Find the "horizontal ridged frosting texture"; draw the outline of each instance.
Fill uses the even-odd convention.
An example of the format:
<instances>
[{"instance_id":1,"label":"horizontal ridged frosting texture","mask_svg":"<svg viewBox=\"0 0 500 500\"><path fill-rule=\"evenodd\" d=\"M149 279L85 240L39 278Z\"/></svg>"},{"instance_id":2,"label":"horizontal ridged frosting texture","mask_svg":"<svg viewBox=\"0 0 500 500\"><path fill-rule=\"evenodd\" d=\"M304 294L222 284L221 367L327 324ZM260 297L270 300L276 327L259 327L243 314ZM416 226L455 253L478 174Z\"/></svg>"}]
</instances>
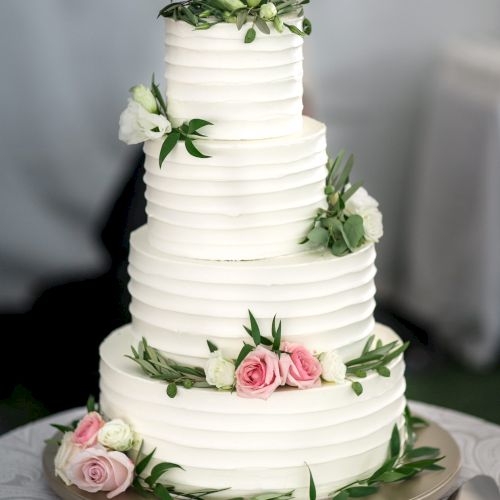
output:
<instances>
[{"instance_id":1,"label":"horizontal ridged frosting texture","mask_svg":"<svg viewBox=\"0 0 500 500\"><path fill-rule=\"evenodd\" d=\"M267 401L239 398L234 394L208 389L180 389L175 400L167 397L163 383L146 378L134 363L124 357L134 339L126 327L111 334L101 347L101 408L109 418L122 418L130 422L143 439L146 453L156 447L155 459L181 464L185 471L170 471L166 481L175 483L178 488L232 488L216 496L222 498L240 496L247 498L262 492L296 490L294 498L307 499L308 474L305 462L311 467L318 490L318 498L323 498L331 491L372 472L386 459L391 431L395 423L401 424L405 399L404 364L401 356L390 364L391 377L385 378L371 373L363 380L364 392L359 398L353 392L349 383L339 385L331 384L308 390L286 389L275 392ZM398 338L389 328L377 324L374 333L385 342Z\"/></svg>"},{"instance_id":2,"label":"horizontal ridged frosting texture","mask_svg":"<svg viewBox=\"0 0 500 500\"><path fill-rule=\"evenodd\" d=\"M148 243L147 228L143 227L132 234L129 271L130 281L132 329L137 341L144 336L154 346L174 358L196 364L208 356L207 339L212 340L229 355L236 358L246 334L242 326L248 323L248 308L260 322L262 332L269 336L271 322L274 315L283 321L283 333L291 340L305 344L308 348L319 352L335 349L345 358L360 353L363 344L373 329L375 258L374 245L368 245L353 254L339 258L324 250L311 250L284 257L241 262L207 261L170 256L155 249Z\"/></svg>"},{"instance_id":3,"label":"horizontal ridged frosting texture","mask_svg":"<svg viewBox=\"0 0 500 500\"><path fill-rule=\"evenodd\" d=\"M244 44L244 34L251 25L247 25L239 32L232 23L220 23L207 30L194 30L191 25L168 18L166 22L166 83L169 117L181 122L195 118L203 118L215 124L207 132L211 138L230 140L271 138L291 134L301 129L303 82L303 65L302 38L289 32L278 33L271 25L271 35L258 34L256 40L250 44ZM289 24L300 24L301 20L291 19Z\"/></svg>"},{"instance_id":4,"label":"horizontal ridged frosting texture","mask_svg":"<svg viewBox=\"0 0 500 500\"><path fill-rule=\"evenodd\" d=\"M325 125L304 116L301 131L290 136L266 140L238 141L198 140L197 147L210 158L196 158L188 154L182 142L177 145L159 169L158 161L162 140L146 142L144 149L146 154L145 173L149 239L152 245L169 254L202 259L227 260L249 260L291 254L304 249L298 243L306 235L318 208L325 205L324 184L326 173L326 150Z\"/></svg>"}]
</instances>

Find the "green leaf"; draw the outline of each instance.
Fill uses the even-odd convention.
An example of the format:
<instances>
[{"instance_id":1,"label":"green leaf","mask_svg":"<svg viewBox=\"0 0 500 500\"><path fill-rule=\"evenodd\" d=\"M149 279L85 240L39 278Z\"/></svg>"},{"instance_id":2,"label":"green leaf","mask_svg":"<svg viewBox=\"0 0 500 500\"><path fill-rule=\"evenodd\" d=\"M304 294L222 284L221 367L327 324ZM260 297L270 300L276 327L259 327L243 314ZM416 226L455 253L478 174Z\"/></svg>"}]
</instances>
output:
<instances>
[{"instance_id":1,"label":"green leaf","mask_svg":"<svg viewBox=\"0 0 500 500\"><path fill-rule=\"evenodd\" d=\"M322 227L316 227L310 231L307 236L308 239L312 244L317 245L326 246L328 242L329 238L329 231Z\"/></svg>"},{"instance_id":2,"label":"green leaf","mask_svg":"<svg viewBox=\"0 0 500 500\"><path fill-rule=\"evenodd\" d=\"M273 345L273 341L267 338L262 336L261 339L261 344L268 346L272 346Z\"/></svg>"},{"instance_id":3,"label":"green leaf","mask_svg":"<svg viewBox=\"0 0 500 500\"><path fill-rule=\"evenodd\" d=\"M317 496L316 488L313 476L310 468L308 464L306 464L309 472L309 500L316 500Z\"/></svg>"},{"instance_id":4,"label":"green leaf","mask_svg":"<svg viewBox=\"0 0 500 500\"><path fill-rule=\"evenodd\" d=\"M196 132L201 128L212 125L214 124L210 122L202 119L193 119L189 121L187 133L190 135Z\"/></svg>"},{"instance_id":5,"label":"green leaf","mask_svg":"<svg viewBox=\"0 0 500 500\"><path fill-rule=\"evenodd\" d=\"M354 498L359 498L369 496L374 494L378 492L378 487L376 486L355 486L348 488L345 490L349 495L349 497Z\"/></svg>"},{"instance_id":6,"label":"green leaf","mask_svg":"<svg viewBox=\"0 0 500 500\"><path fill-rule=\"evenodd\" d=\"M337 180L336 180L334 185L337 191L341 191L344 187L347 182L348 182L352 169L354 165L354 155L351 154L348 159L345 166Z\"/></svg>"},{"instance_id":7,"label":"green leaf","mask_svg":"<svg viewBox=\"0 0 500 500\"><path fill-rule=\"evenodd\" d=\"M86 406L88 414L89 413L94 412L96 407L96 403L95 398L92 394L88 398Z\"/></svg>"},{"instance_id":8,"label":"green leaf","mask_svg":"<svg viewBox=\"0 0 500 500\"><path fill-rule=\"evenodd\" d=\"M137 476L140 476L142 473L146 468L150 462L153 456L156 451L156 447L152 452L147 455L140 461L139 461L135 467L135 472Z\"/></svg>"},{"instance_id":9,"label":"green leaf","mask_svg":"<svg viewBox=\"0 0 500 500\"><path fill-rule=\"evenodd\" d=\"M366 378L367 376L367 372L363 370L356 370L352 372L356 377L361 378Z\"/></svg>"},{"instance_id":10,"label":"green leaf","mask_svg":"<svg viewBox=\"0 0 500 500\"><path fill-rule=\"evenodd\" d=\"M254 350L254 347L250 345L245 343L239 354L237 359L235 363L235 367L238 368L239 366L248 355L248 354Z\"/></svg>"},{"instance_id":11,"label":"green leaf","mask_svg":"<svg viewBox=\"0 0 500 500\"><path fill-rule=\"evenodd\" d=\"M390 456L394 458L394 457L398 457L400 452L401 446L401 441L399 431L397 425L395 424L392 431L390 442Z\"/></svg>"},{"instance_id":12,"label":"green leaf","mask_svg":"<svg viewBox=\"0 0 500 500\"><path fill-rule=\"evenodd\" d=\"M170 382L167 387L167 393L168 397L174 399L177 394L177 386L175 382Z\"/></svg>"},{"instance_id":13,"label":"green leaf","mask_svg":"<svg viewBox=\"0 0 500 500\"><path fill-rule=\"evenodd\" d=\"M358 247L361 243L364 237L364 233L363 218L358 215L351 215L345 223L343 227L346 238L350 246L354 249Z\"/></svg>"},{"instance_id":14,"label":"green leaf","mask_svg":"<svg viewBox=\"0 0 500 500\"><path fill-rule=\"evenodd\" d=\"M331 248L331 251L334 256L340 257L346 254L349 250L347 245L343 239L337 239L339 240L335 240Z\"/></svg>"},{"instance_id":15,"label":"green leaf","mask_svg":"<svg viewBox=\"0 0 500 500\"><path fill-rule=\"evenodd\" d=\"M164 485L160 484L156 484L154 488L154 492L155 496L159 498L161 500L173 500L173 498L166 487Z\"/></svg>"},{"instance_id":16,"label":"green leaf","mask_svg":"<svg viewBox=\"0 0 500 500\"><path fill-rule=\"evenodd\" d=\"M384 483L388 483L400 481L407 478L407 474L401 473L402 472L391 471L387 471L379 477L379 481Z\"/></svg>"},{"instance_id":17,"label":"green leaf","mask_svg":"<svg viewBox=\"0 0 500 500\"><path fill-rule=\"evenodd\" d=\"M175 130L168 134L163 143L160 151L159 160L160 169L161 168L165 159L174 148L178 142L180 138L180 132Z\"/></svg>"},{"instance_id":18,"label":"green leaf","mask_svg":"<svg viewBox=\"0 0 500 500\"><path fill-rule=\"evenodd\" d=\"M250 27L246 33L244 41L246 44L251 43L255 40L256 36L256 32L254 28L252 27L251 29Z\"/></svg>"},{"instance_id":19,"label":"green leaf","mask_svg":"<svg viewBox=\"0 0 500 500\"><path fill-rule=\"evenodd\" d=\"M281 325L282 327L281 320L279 323L277 329L276 326L276 314L273 318L272 325L272 336L274 340L272 347L272 350L277 352L280 348L281 342Z\"/></svg>"},{"instance_id":20,"label":"green leaf","mask_svg":"<svg viewBox=\"0 0 500 500\"><path fill-rule=\"evenodd\" d=\"M412 459L417 458L428 457L433 458L438 456L440 452L439 448L427 447L420 447L411 450L405 453L405 459Z\"/></svg>"},{"instance_id":21,"label":"green leaf","mask_svg":"<svg viewBox=\"0 0 500 500\"><path fill-rule=\"evenodd\" d=\"M357 381L353 381L355 382L352 382L351 386L356 395L359 396L363 393L363 387L361 383Z\"/></svg>"},{"instance_id":22,"label":"green leaf","mask_svg":"<svg viewBox=\"0 0 500 500\"><path fill-rule=\"evenodd\" d=\"M64 433L68 432L72 432L74 429L71 427L63 425L57 424L50 424L50 426L56 429L64 434Z\"/></svg>"},{"instance_id":23,"label":"green leaf","mask_svg":"<svg viewBox=\"0 0 500 500\"><path fill-rule=\"evenodd\" d=\"M285 22L285 26L293 33L302 37L306 36L305 35L305 33L295 26L294 25L286 24Z\"/></svg>"},{"instance_id":24,"label":"green leaf","mask_svg":"<svg viewBox=\"0 0 500 500\"><path fill-rule=\"evenodd\" d=\"M257 346L262 343L261 342L261 335L259 327L257 322L255 318L250 310L248 310L250 322L250 329L246 327L244 327L247 332L252 338L254 342L255 346Z\"/></svg>"},{"instance_id":25,"label":"green leaf","mask_svg":"<svg viewBox=\"0 0 500 500\"><path fill-rule=\"evenodd\" d=\"M207 344L209 349L211 353L215 352L219 350L217 346L212 342L209 340L207 340Z\"/></svg>"},{"instance_id":26,"label":"green leaf","mask_svg":"<svg viewBox=\"0 0 500 500\"><path fill-rule=\"evenodd\" d=\"M154 73L152 74L151 91L153 95L157 101L160 109L163 112L164 116L167 116L167 110L165 101L161 92L158 85L157 85L155 81L155 77Z\"/></svg>"},{"instance_id":27,"label":"green leaf","mask_svg":"<svg viewBox=\"0 0 500 500\"><path fill-rule=\"evenodd\" d=\"M184 140L186 149L190 155L191 155L198 158L210 158L210 156L205 155L198 150L194 144L192 139L188 137L187 136Z\"/></svg>"},{"instance_id":28,"label":"green leaf","mask_svg":"<svg viewBox=\"0 0 500 500\"><path fill-rule=\"evenodd\" d=\"M258 15L255 20L255 24L260 31L265 34L269 35L271 32L269 27L266 21L260 17Z\"/></svg>"},{"instance_id":29,"label":"green leaf","mask_svg":"<svg viewBox=\"0 0 500 500\"><path fill-rule=\"evenodd\" d=\"M309 19L305 18L304 17L303 26L303 32L307 35L311 35L312 31L312 25Z\"/></svg>"},{"instance_id":30,"label":"green leaf","mask_svg":"<svg viewBox=\"0 0 500 500\"><path fill-rule=\"evenodd\" d=\"M377 370L378 374L382 376L383 377L389 377L391 376L391 372L390 369L385 366L380 366L382 367L378 367Z\"/></svg>"},{"instance_id":31,"label":"green leaf","mask_svg":"<svg viewBox=\"0 0 500 500\"><path fill-rule=\"evenodd\" d=\"M172 463L163 462L156 465L152 468L151 473L148 478L144 479L151 487L157 482L160 477L168 471L175 468L179 469L184 470L180 465Z\"/></svg>"},{"instance_id":32,"label":"green leaf","mask_svg":"<svg viewBox=\"0 0 500 500\"><path fill-rule=\"evenodd\" d=\"M344 203L345 204L355 193L363 184L363 182L359 181L350 186L350 188L345 191L342 196L341 196Z\"/></svg>"},{"instance_id":33,"label":"green leaf","mask_svg":"<svg viewBox=\"0 0 500 500\"><path fill-rule=\"evenodd\" d=\"M236 19L236 23L238 31L240 31L245 23L246 23L248 15L248 11L245 9L241 9L237 14Z\"/></svg>"},{"instance_id":34,"label":"green leaf","mask_svg":"<svg viewBox=\"0 0 500 500\"><path fill-rule=\"evenodd\" d=\"M195 26L198 24L198 19L188 7L185 7L184 5L180 7L182 11L188 19L189 23Z\"/></svg>"},{"instance_id":35,"label":"green leaf","mask_svg":"<svg viewBox=\"0 0 500 500\"><path fill-rule=\"evenodd\" d=\"M366 354L370 349L375 337L374 335L371 335L367 340L362 352L362 355Z\"/></svg>"}]
</instances>

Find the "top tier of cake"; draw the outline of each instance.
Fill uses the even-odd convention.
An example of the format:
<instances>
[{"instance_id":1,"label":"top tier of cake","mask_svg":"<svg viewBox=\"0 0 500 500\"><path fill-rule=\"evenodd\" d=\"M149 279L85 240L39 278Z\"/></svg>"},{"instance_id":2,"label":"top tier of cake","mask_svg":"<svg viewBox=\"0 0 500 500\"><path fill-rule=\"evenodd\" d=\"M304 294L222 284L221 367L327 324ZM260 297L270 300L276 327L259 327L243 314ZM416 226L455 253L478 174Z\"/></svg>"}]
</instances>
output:
<instances>
[{"instance_id":1,"label":"top tier of cake","mask_svg":"<svg viewBox=\"0 0 500 500\"><path fill-rule=\"evenodd\" d=\"M244 26L239 32L233 23L220 23L204 31L194 30L192 26L183 22L177 22L169 18L166 22L166 87L170 118L175 122L183 122L195 118L205 119L215 124L203 130L209 138L225 140L247 140L280 137L299 132L302 126L303 62L303 39L287 30L279 34L272 26L270 35L258 34L256 40L250 44L243 43L244 33L252 25ZM289 19L286 23L300 25L300 19Z\"/></svg>"}]
</instances>

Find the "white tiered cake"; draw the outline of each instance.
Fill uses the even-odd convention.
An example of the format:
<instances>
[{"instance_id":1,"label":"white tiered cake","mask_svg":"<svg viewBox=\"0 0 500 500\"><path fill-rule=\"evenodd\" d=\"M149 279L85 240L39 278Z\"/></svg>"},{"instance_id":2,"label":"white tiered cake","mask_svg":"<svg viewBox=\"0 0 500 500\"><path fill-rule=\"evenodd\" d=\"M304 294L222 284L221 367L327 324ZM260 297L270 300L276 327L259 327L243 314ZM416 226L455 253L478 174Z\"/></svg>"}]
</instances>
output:
<instances>
[{"instance_id":1,"label":"white tiered cake","mask_svg":"<svg viewBox=\"0 0 500 500\"><path fill-rule=\"evenodd\" d=\"M180 387L176 398L168 398L163 384L146 376L126 355L142 338L169 358L192 366L204 366L209 356L207 340L213 341L228 358L235 359L248 336L242 327L251 309L263 331L269 331L275 314L282 320L284 340L304 345L312 352L336 351L344 361L359 357L368 338L373 334L385 343L398 339L392 330L374 323L375 248L370 242L348 255L336 258L329 249L315 249L298 243L308 232L319 208L325 207L326 145L324 125L302 115L302 38L292 33L277 33L258 37L253 44L244 44L233 23L222 23L200 32L184 22L166 19L167 98L172 121L184 122L197 115L215 124L205 130L209 138L196 140L200 150L211 158L193 158L179 143L159 169L160 139L145 144L148 224L132 234L129 271L132 323L110 335L101 346L101 409L110 418L125 418L143 438L146 452L156 448L154 461L176 462L185 469L169 471L168 481L183 489L232 488L216 494L214 498L251 498L261 493L295 490L294 498L308 498L309 474L306 463L314 475L319 498L376 470L385 460L393 426L402 427L405 402L404 362L401 355L389 362L390 378L371 371L363 380L364 393L356 395L349 383L327 383L305 390L281 387L267 400L241 398L234 392ZM300 25L300 19L288 21Z\"/></svg>"}]
</instances>

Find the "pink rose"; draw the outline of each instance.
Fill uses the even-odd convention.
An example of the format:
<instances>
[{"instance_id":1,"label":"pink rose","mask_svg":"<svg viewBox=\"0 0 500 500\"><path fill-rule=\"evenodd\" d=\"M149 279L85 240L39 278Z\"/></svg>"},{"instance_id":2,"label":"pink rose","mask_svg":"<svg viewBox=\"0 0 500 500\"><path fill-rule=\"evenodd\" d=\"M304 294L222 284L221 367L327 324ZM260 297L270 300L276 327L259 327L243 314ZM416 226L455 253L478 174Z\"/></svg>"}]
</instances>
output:
<instances>
[{"instance_id":1,"label":"pink rose","mask_svg":"<svg viewBox=\"0 0 500 500\"><path fill-rule=\"evenodd\" d=\"M112 498L123 492L131 485L134 475L134 464L124 453L116 451L106 451L105 447L97 446L82 450L78 454L74 456L69 465L68 477L72 483L82 490L93 493L100 491L105 491L110 492L106 498Z\"/></svg>"},{"instance_id":2,"label":"pink rose","mask_svg":"<svg viewBox=\"0 0 500 500\"><path fill-rule=\"evenodd\" d=\"M300 389L307 389L321 384L320 377L322 372L321 363L303 346L298 344L283 342L280 348L283 353L280 358L280 368L284 381L287 385L297 387Z\"/></svg>"},{"instance_id":3,"label":"pink rose","mask_svg":"<svg viewBox=\"0 0 500 500\"><path fill-rule=\"evenodd\" d=\"M267 399L282 383L282 378L280 373L279 360L277 354L261 346L259 346L245 358L236 371L236 384L237 394L241 397Z\"/></svg>"},{"instance_id":4,"label":"pink rose","mask_svg":"<svg viewBox=\"0 0 500 500\"><path fill-rule=\"evenodd\" d=\"M105 423L100 414L96 412L91 412L86 415L79 423L73 434L73 442L84 447L92 446L96 444L97 440L97 435L99 431L104 425Z\"/></svg>"}]
</instances>

